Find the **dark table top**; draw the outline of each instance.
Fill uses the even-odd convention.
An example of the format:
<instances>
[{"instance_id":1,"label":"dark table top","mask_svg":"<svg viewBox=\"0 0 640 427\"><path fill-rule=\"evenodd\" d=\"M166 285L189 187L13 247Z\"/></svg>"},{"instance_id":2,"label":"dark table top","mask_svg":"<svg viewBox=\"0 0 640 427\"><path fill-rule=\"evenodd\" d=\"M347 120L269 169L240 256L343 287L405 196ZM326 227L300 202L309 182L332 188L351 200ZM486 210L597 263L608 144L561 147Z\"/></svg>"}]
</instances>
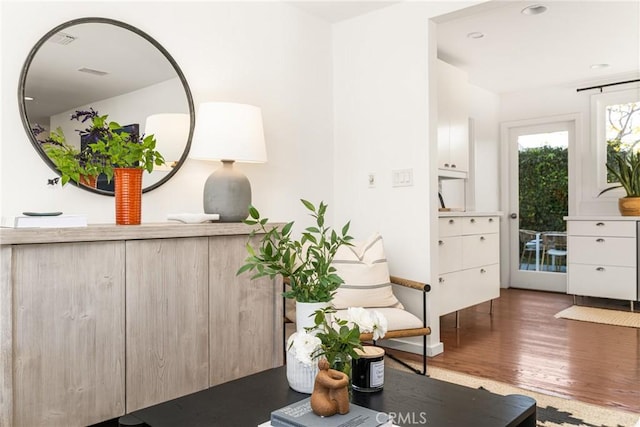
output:
<instances>
[{"instance_id":1,"label":"dark table top","mask_svg":"<svg viewBox=\"0 0 640 427\"><path fill-rule=\"evenodd\" d=\"M438 427L513 427L518 426L535 427L536 402L529 397L518 395L500 396L481 389L474 389L392 369L385 369L384 390L373 393L353 392L352 402L394 415L396 425L422 425ZM279 367L223 384L160 404L136 411L131 414L152 427L196 427L201 426L254 427L268 420L272 411L309 396L294 391L288 387L285 367Z\"/></svg>"}]
</instances>

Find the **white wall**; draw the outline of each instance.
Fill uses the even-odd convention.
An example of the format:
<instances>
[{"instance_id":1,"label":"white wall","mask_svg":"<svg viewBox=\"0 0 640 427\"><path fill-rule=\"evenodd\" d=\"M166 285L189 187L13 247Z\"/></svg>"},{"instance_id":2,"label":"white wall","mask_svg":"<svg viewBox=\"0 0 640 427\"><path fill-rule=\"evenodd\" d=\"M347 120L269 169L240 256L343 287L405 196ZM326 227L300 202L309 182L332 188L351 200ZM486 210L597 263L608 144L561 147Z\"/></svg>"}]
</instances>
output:
<instances>
[{"instance_id":1,"label":"white wall","mask_svg":"<svg viewBox=\"0 0 640 427\"><path fill-rule=\"evenodd\" d=\"M435 128L431 129L433 111L428 104L435 99L430 89L429 63L435 61L435 37L428 18L467 6L462 3L422 2L403 2L335 25L333 37L334 61L334 106L335 194L336 218L340 220L352 219L353 235L364 240L371 232L378 231L383 235L392 274L430 283L433 287L429 297L428 324L433 329L428 345L431 355L441 351L437 305L438 285L430 266L434 260L437 211L437 142L435 138ZM393 169L413 169L414 186L409 187L391 187L391 174ZM413 313L421 312L421 298L409 290L398 295ZM415 340L408 340L403 348L419 352ZM370 189L367 180L369 173L376 174L376 186Z\"/></svg>"},{"instance_id":2,"label":"white wall","mask_svg":"<svg viewBox=\"0 0 640 427\"><path fill-rule=\"evenodd\" d=\"M123 21L139 28L154 38L170 52L183 71L193 94L195 106L204 101L229 101L253 104L262 107L269 162L263 165L238 165L252 181L254 205L273 220L308 219L299 199L324 200L333 206L332 173L332 109L331 26L282 2L34 2L2 1L1 6L2 64L1 87L0 200L0 210L3 216L16 215L23 211L62 211L70 213L88 213L90 223L114 223L114 198L86 192L71 185L54 188L45 184L54 174L44 163L30 144L20 120L16 96L20 70L32 46L49 30L62 22L86 16L99 16ZM167 213L202 212L202 190L206 177L220 164L188 160L171 181L157 189L143 195L142 220L146 222L164 221Z\"/></svg>"},{"instance_id":3,"label":"white wall","mask_svg":"<svg viewBox=\"0 0 640 427\"><path fill-rule=\"evenodd\" d=\"M474 170L475 210L481 212L498 211L500 206L500 161L499 148L500 144L499 117L500 99L498 95L479 87L470 85L470 116L473 120L474 126L473 134Z\"/></svg>"}]
</instances>

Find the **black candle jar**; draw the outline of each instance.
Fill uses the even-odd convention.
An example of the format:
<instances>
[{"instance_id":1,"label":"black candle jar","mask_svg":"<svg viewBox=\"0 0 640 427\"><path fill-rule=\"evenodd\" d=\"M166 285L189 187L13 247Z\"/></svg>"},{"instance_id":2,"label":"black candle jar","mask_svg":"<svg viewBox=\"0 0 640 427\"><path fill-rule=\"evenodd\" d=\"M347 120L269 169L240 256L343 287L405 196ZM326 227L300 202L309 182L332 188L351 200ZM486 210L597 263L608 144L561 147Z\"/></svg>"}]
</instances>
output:
<instances>
[{"instance_id":1,"label":"black candle jar","mask_svg":"<svg viewBox=\"0 0 640 427\"><path fill-rule=\"evenodd\" d=\"M360 357L352 360L352 386L354 390L365 392L374 392L382 389L384 382L384 349L378 347L368 346L364 346L362 351L356 348L356 351Z\"/></svg>"}]
</instances>

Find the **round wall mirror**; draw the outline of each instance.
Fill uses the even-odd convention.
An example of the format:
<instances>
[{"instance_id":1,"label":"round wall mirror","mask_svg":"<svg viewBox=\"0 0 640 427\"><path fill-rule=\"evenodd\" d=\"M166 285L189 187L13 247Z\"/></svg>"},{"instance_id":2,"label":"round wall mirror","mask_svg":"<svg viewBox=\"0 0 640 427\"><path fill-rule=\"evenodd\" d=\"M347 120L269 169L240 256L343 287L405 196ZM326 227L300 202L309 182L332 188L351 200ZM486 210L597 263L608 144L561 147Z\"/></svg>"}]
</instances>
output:
<instances>
[{"instance_id":1,"label":"round wall mirror","mask_svg":"<svg viewBox=\"0 0 640 427\"><path fill-rule=\"evenodd\" d=\"M57 169L43 148L43 143L53 130L61 129L68 144L80 149L86 144L79 132L91 125L70 118L77 111L95 110L100 115L108 115L108 120L118 122L127 132L137 132L141 135L154 133L157 143L156 149L165 157L165 165L155 167L152 173L144 173L143 192L155 189L171 178L183 164L189 151L195 120L192 96L184 75L173 58L158 42L142 31L125 23L105 18L82 18L61 24L44 35L29 53L21 73L18 92L20 111L23 124L31 142L43 160L58 174ZM104 195L113 195L113 182L100 175L95 187L70 181L81 188Z\"/></svg>"}]
</instances>

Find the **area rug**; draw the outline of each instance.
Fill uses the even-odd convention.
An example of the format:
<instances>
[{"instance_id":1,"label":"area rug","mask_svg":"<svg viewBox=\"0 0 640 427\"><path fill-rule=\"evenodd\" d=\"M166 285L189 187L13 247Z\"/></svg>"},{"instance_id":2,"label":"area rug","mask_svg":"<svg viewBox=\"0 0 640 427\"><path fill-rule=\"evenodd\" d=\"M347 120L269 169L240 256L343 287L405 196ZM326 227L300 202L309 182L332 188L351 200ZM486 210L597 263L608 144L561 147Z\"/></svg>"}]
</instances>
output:
<instances>
[{"instance_id":1,"label":"area rug","mask_svg":"<svg viewBox=\"0 0 640 427\"><path fill-rule=\"evenodd\" d=\"M608 309L590 307L574 305L554 315L554 318L560 318L597 323L620 326L640 328L640 313Z\"/></svg>"},{"instance_id":2,"label":"area rug","mask_svg":"<svg viewBox=\"0 0 640 427\"><path fill-rule=\"evenodd\" d=\"M527 390L504 383L488 379L468 375L437 367L428 366L428 374L432 378L474 388L480 388L499 395L519 394L529 396L537 401L537 427L572 427L576 426L583 427L640 427L640 415L611 408L561 398ZM386 366L395 369L408 370L389 358L385 358ZM418 367L418 363L408 362L410 365Z\"/></svg>"}]
</instances>

